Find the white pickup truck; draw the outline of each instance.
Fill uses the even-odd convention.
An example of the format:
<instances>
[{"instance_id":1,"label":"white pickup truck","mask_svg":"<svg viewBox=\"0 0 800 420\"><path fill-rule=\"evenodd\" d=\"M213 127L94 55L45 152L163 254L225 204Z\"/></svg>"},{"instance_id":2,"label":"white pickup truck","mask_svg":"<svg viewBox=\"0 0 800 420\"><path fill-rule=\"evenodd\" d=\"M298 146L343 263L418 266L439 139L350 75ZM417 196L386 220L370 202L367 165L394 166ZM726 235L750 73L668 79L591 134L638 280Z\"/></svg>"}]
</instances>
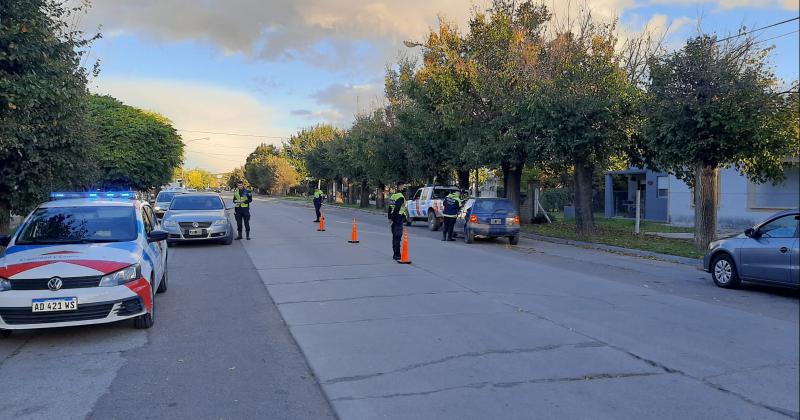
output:
<instances>
[{"instance_id":1,"label":"white pickup truck","mask_svg":"<svg viewBox=\"0 0 800 420\"><path fill-rule=\"evenodd\" d=\"M459 188L454 186L427 186L418 189L413 197L408 200L408 214L407 225L411 225L416 220L426 220L430 230L435 231L439 230L443 216L443 201L450 193L459 191Z\"/></svg>"}]
</instances>

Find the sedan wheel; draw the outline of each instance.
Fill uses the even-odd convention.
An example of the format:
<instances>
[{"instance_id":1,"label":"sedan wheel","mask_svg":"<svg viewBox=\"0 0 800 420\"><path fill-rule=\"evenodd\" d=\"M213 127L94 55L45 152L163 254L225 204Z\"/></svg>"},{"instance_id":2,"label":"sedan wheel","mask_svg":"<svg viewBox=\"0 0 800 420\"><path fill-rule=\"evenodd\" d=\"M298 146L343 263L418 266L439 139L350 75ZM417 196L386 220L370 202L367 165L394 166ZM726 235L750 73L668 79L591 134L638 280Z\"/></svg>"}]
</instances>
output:
<instances>
[{"instance_id":1,"label":"sedan wheel","mask_svg":"<svg viewBox=\"0 0 800 420\"><path fill-rule=\"evenodd\" d=\"M735 265L730 256L726 255L721 255L715 259L712 268L712 276L714 281L717 286L725 288L736 288L742 283L736 271Z\"/></svg>"}]
</instances>

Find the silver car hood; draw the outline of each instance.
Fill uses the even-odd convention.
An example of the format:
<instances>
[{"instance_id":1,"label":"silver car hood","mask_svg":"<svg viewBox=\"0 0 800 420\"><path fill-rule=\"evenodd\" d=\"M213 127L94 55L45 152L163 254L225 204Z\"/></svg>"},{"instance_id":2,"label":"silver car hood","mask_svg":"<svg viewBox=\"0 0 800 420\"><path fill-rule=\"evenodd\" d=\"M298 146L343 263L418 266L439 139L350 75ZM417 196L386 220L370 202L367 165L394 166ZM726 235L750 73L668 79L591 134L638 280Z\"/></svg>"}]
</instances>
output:
<instances>
[{"instance_id":1,"label":"silver car hood","mask_svg":"<svg viewBox=\"0 0 800 420\"><path fill-rule=\"evenodd\" d=\"M163 220L172 220L178 222L209 221L214 221L219 219L226 218L225 210L211 210L207 211L189 210L168 210Z\"/></svg>"}]
</instances>

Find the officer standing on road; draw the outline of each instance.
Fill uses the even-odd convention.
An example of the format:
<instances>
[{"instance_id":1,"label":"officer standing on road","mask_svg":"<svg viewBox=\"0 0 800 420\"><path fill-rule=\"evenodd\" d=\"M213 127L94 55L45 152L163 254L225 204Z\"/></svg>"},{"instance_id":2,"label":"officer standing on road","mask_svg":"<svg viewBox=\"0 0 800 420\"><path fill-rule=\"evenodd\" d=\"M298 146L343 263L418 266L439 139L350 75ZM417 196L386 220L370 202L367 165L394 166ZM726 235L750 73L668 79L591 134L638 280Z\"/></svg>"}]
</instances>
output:
<instances>
[{"instance_id":1,"label":"officer standing on road","mask_svg":"<svg viewBox=\"0 0 800 420\"><path fill-rule=\"evenodd\" d=\"M407 209L405 197L402 193L396 192L390 196L388 210L388 218L391 222L393 257L394 260L400 260L401 256L401 243L403 232L403 226L406 221L407 215Z\"/></svg>"},{"instance_id":2,"label":"officer standing on road","mask_svg":"<svg viewBox=\"0 0 800 420\"><path fill-rule=\"evenodd\" d=\"M243 182L239 180L237 187L234 191L235 218L237 226L238 236L234 239L241 240L242 238L242 223L243 221L246 233L246 239L250 241L250 210L249 206L252 201L252 195L251 191L245 188Z\"/></svg>"},{"instance_id":3,"label":"officer standing on road","mask_svg":"<svg viewBox=\"0 0 800 420\"><path fill-rule=\"evenodd\" d=\"M316 220L313 222L319 222L321 215L321 210L322 202L325 197L323 192L318 187L314 193L313 202L316 214Z\"/></svg>"},{"instance_id":4,"label":"officer standing on road","mask_svg":"<svg viewBox=\"0 0 800 420\"><path fill-rule=\"evenodd\" d=\"M453 235L455 222L462 205L462 200L459 192L456 191L449 194L444 200L444 207L443 211L444 221L444 225L442 241L454 241Z\"/></svg>"}]
</instances>

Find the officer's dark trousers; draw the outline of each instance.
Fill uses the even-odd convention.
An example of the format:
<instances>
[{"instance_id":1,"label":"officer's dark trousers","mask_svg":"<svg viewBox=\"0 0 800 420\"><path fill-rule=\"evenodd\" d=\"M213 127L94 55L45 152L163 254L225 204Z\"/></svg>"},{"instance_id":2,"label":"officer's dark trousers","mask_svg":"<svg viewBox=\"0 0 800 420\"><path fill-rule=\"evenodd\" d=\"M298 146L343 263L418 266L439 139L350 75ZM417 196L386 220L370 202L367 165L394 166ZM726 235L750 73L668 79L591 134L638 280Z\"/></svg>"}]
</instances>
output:
<instances>
[{"instance_id":1,"label":"officer's dark trousers","mask_svg":"<svg viewBox=\"0 0 800 420\"><path fill-rule=\"evenodd\" d=\"M403 234L403 224L393 222L391 225L393 254L395 260L401 258L401 242Z\"/></svg>"},{"instance_id":2,"label":"officer's dark trousers","mask_svg":"<svg viewBox=\"0 0 800 420\"><path fill-rule=\"evenodd\" d=\"M238 237L242 237L242 226L243 222L247 237L251 236L250 235L250 212L249 208L236 208L234 213L237 226Z\"/></svg>"},{"instance_id":3,"label":"officer's dark trousers","mask_svg":"<svg viewBox=\"0 0 800 420\"><path fill-rule=\"evenodd\" d=\"M314 221L319 221L321 216L321 207L322 203L320 202L316 202L315 200L314 204L316 215L316 220Z\"/></svg>"},{"instance_id":4,"label":"officer's dark trousers","mask_svg":"<svg viewBox=\"0 0 800 420\"><path fill-rule=\"evenodd\" d=\"M444 217L443 241L444 240L454 239L453 238L454 227L456 219L455 217Z\"/></svg>"}]
</instances>

